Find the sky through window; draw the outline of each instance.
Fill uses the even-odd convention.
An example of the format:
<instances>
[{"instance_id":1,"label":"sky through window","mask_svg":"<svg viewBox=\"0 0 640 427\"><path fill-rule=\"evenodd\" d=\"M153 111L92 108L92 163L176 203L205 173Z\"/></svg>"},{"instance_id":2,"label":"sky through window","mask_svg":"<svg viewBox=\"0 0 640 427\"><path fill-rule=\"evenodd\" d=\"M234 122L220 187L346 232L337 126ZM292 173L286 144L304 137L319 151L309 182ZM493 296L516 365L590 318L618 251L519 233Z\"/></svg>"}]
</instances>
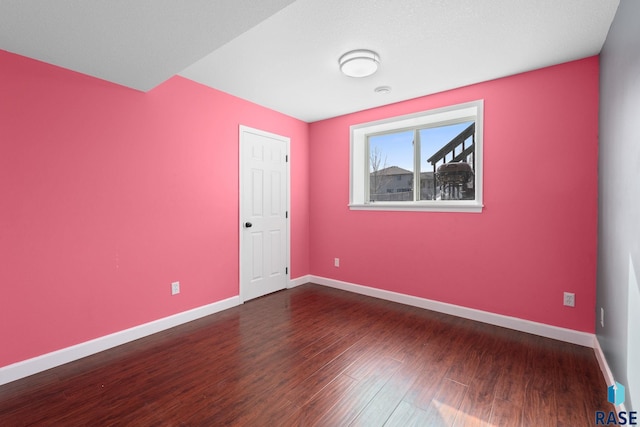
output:
<instances>
[{"instance_id":1,"label":"sky through window","mask_svg":"<svg viewBox=\"0 0 640 427\"><path fill-rule=\"evenodd\" d=\"M387 167L396 166L412 172L414 168L413 151L413 130L371 137L369 141L371 153L377 152L381 156L379 170ZM432 166L425 161L469 126L473 122L471 121L456 124L424 129L420 130L421 148L421 172L432 170ZM374 171L370 163L370 172Z\"/></svg>"}]
</instances>

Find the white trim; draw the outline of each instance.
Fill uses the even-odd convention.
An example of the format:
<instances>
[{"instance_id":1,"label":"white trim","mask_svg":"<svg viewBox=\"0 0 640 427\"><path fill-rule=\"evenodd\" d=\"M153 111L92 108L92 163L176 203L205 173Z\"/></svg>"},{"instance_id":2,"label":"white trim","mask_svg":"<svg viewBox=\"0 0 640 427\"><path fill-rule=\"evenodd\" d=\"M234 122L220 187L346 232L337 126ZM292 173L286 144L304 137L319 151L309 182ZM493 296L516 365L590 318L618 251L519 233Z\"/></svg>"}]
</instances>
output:
<instances>
[{"instance_id":1,"label":"white trim","mask_svg":"<svg viewBox=\"0 0 640 427\"><path fill-rule=\"evenodd\" d=\"M508 328L589 347L593 349L607 386L614 384L614 379L598 340L595 335L483 311L431 300L312 275L305 275L289 281L288 288L293 288L308 283L312 283L413 306ZM121 331L0 368L0 385L8 383L100 352L156 333L242 304L239 295L230 298ZM624 405L620 405L617 411L626 411Z\"/></svg>"},{"instance_id":2,"label":"white trim","mask_svg":"<svg viewBox=\"0 0 640 427\"><path fill-rule=\"evenodd\" d=\"M608 386L614 384L615 382L614 378L606 360L605 356L599 343L597 336L594 336L594 341L593 346L596 358L605 380Z\"/></svg>"},{"instance_id":3,"label":"white trim","mask_svg":"<svg viewBox=\"0 0 640 427\"><path fill-rule=\"evenodd\" d=\"M288 284L287 289L289 289L308 283L312 281L311 275L306 275L294 279L290 279Z\"/></svg>"},{"instance_id":4,"label":"white trim","mask_svg":"<svg viewBox=\"0 0 640 427\"><path fill-rule=\"evenodd\" d=\"M607 386L613 385L615 381L596 335L538 323L426 299L312 275L305 275L289 281L288 289L308 283L312 283L439 312L555 339L593 348L598 363ZM121 331L69 347L6 366L0 368L0 386L38 373L162 331L243 304L238 295L230 298ZM617 412L626 411L624 404L616 407Z\"/></svg>"},{"instance_id":5,"label":"white trim","mask_svg":"<svg viewBox=\"0 0 640 427\"><path fill-rule=\"evenodd\" d=\"M242 303L237 295L230 298L163 318L75 345L6 366L0 368L0 385L4 384L56 367L109 349L150 335L230 308L237 306Z\"/></svg>"},{"instance_id":6,"label":"white trim","mask_svg":"<svg viewBox=\"0 0 640 427\"><path fill-rule=\"evenodd\" d=\"M349 204L349 209L353 210L386 211L419 211L442 212L456 212L481 213L484 206L475 202L471 203L464 201L457 203L454 201L439 202L420 201L416 202L379 202L364 204Z\"/></svg>"},{"instance_id":7,"label":"white trim","mask_svg":"<svg viewBox=\"0 0 640 427\"><path fill-rule=\"evenodd\" d=\"M480 213L483 208L483 143L484 99L474 101L365 123L350 126L350 134L349 209L354 210L415 211L448 212L465 212ZM454 201L428 200L396 202L369 202L369 174L368 136L379 134L384 134L394 131L410 130L459 123L466 121L475 121L475 151L474 155L475 169L474 200ZM414 172L414 191L420 191L417 187L419 183L416 166L420 164L419 149L419 144L414 144L415 149L419 152L414 152Z\"/></svg>"},{"instance_id":8,"label":"white trim","mask_svg":"<svg viewBox=\"0 0 640 427\"><path fill-rule=\"evenodd\" d=\"M596 358L606 383L607 387L615 384L615 380L613 375L610 369L603 351L599 343L597 336L594 336L594 341L593 346ZM627 412L624 403L623 404L616 406L616 412Z\"/></svg>"},{"instance_id":9,"label":"white trim","mask_svg":"<svg viewBox=\"0 0 640 427\"><path fill-rule=\"evenodd\" d=\"M369 287L312 275L310 282L377 298L430 310L511 329L593 348L595 335L590 333L582 332L512 317L437 301Z\"/></svg>"}]
</instances>

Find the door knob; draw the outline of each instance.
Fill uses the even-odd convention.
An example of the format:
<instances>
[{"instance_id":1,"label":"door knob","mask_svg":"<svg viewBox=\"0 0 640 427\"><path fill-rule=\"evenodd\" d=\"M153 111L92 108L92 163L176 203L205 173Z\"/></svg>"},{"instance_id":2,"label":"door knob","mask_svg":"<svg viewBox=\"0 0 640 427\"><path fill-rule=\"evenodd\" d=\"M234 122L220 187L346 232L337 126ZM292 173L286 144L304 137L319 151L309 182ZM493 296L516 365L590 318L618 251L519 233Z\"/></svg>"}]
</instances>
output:
<instances>
[{"instance_id":1,"label":"door knob","mask_svg":"<svg viewBox=\"0 0 640 427\"><path fill-rule=\"evenodd\" d=\"M244 224L246 228L250 228L252 227L252 223L251 222L247 222Z\"/></svg>"}]
</instances>

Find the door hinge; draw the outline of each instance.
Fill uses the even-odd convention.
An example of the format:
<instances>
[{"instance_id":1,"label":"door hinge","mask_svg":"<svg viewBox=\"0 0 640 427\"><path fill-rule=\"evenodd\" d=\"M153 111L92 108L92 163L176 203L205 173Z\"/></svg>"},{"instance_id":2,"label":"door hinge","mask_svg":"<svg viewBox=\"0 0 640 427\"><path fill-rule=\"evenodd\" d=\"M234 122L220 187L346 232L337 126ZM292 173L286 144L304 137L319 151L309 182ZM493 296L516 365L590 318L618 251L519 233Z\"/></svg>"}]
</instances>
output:
<instances>
[{"instance_id":1,"label":"door hinge","mask_svg":"<svg viewBox=\"0 0 640 427\"><path fill-rule=\"evenodd\" d=\"M288 162L288 155L285 155L285 162Z\"/></svg>"},{"instance_id":2,"label":"door hinge","mask_svg":"<svg viewBox=\"0 0 640 427\"><path fill-rule=\"evenodd\" d=\"M288 211L285 211L285 218L288 218Z\"/></svg>"},{"instance_id":3,"label":"door hinge","mask_svg":"<svg viewBox=\"0 0 640 427\"><path fill-rule=\"evenodd\" d=\"M288 274L288 267L285 267L285 274Z\"/></svg>"}]
</instances>

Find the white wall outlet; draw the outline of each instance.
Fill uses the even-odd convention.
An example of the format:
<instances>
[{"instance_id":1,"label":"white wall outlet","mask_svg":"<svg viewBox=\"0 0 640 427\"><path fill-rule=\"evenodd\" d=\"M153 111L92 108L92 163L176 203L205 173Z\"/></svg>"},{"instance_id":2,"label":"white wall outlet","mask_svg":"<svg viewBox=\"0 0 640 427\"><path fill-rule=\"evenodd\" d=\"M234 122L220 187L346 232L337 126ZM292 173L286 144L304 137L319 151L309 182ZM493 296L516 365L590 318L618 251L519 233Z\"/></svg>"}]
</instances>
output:
<instances>
[{"instance_id":1,"label":"white wall outlet","mask_svg":"<svg viewBox=\"0 0 640 427\"><path fill-rule=\"evenodd\" d=\"M575 307L575 294L573 293L568 292L564 292L564 299L563 301L565 306L574 307Z\"/></svg>"},{"instance_id":2,"label":"white wall outlet","mask_svg":"<svg viewBox=\"0 0 640 427\"><path fill-rule=\"evenodd\" d=\"M171 294L174 295L179 294L180 292L180 282L178 281L176 282L172 282L171 285Z\"/></svg>"},{"instance_id":3,"label":"white wall outlet","mask_svg":"<svg viewBox=\"0 0 640 427\"><path fill-rule=\"evenodd\" d=\"M600 321L601 327L605 328L604 327L604 309L605 308L601 307L600 312Z\"/></svg>"},{"instance_id":4,"label":"white wall outlet","mask_svg":"<svg viewBox=\"0 0 640 427\"><path fill-rule=\"evenodd\" d=\"M334 258L334 267L340 267L340 259L338 258Z\"/></svg>"}]
</instances>

